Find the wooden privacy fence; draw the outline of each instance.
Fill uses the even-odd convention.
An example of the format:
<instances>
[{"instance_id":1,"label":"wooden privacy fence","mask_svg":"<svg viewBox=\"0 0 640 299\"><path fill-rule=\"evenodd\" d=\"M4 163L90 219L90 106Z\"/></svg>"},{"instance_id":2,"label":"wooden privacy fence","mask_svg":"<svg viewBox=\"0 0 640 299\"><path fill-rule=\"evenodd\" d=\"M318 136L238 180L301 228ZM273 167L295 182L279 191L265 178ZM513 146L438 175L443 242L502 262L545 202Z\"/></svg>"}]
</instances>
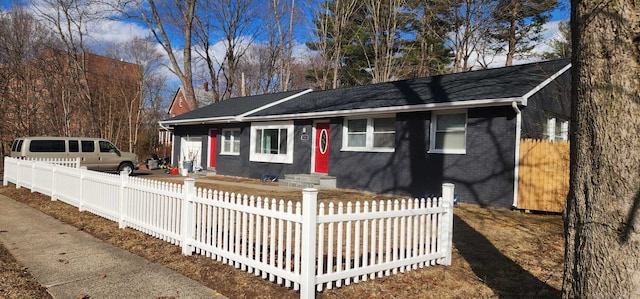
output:
<instances>
[{"instance_id":1,"label":"wooden privacy fence","mask_svg":"<svg viewBox=\"0 0 640 299\"><path fill-rule=\"evenodd\" d=\"M183 185L113 174L107 174L44 163L5 158L5 172L3 184L11 183L51 196L52 200L59 200L119 223L120 228L130 227L181 247L184 255L201 254L277 283L300 291L300 298L314 298L317 291L341 286L437 264L450 266L452 249L454 185L443 184L442 197L405 200L360 202L333 205L317 204L317 189L304 189L301 202L285 201L197 188L193 179L187 177Z\"/></svg>"},{"instance_id":2,"label":"wooden privacy fence","mask_svg":"<svg viewBox=\"0 0 640 299\"><path fill-rule=\"evenodd\" d=\"M520 145L520 155L518 175L518 195L517 208L521 209L554 212L561 212L564 210L566 198L569 190L569 143L565 141L552 141L529 139L522 139Z\"/></svg>"}]
</instances>

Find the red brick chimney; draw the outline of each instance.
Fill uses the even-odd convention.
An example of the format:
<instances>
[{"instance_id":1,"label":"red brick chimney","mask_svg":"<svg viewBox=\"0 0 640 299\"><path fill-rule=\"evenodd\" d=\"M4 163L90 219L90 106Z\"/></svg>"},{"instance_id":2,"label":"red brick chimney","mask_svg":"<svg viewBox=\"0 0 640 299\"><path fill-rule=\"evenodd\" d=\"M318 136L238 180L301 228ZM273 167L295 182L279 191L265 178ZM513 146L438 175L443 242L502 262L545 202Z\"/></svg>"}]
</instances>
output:
<instances>
[{"instance_id":1,"label":"red brick chimney","mask_svg":"<svg viewBox=\"0 0 640 299\"><path fill-rule=\"evenodd\" d=\"M210 91L208 89L208 82L204 82L202 87L204 87L202 88L206 91Z\"/></svg>"}]
</instances>

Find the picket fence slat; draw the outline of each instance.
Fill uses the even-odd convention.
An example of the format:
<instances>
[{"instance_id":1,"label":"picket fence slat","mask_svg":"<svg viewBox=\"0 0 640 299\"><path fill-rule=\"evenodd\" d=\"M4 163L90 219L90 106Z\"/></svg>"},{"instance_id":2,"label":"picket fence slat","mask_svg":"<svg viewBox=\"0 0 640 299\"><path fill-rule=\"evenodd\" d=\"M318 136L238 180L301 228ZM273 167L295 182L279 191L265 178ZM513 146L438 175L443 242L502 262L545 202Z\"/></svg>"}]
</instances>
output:
<instances>
[{"instance_id":1,"label":"picket fence slat","mask_svg":"<svg viewBox=\"0 0 640 299\"><path fill-rule=\"evenodd\" d=\"M437 264L448 265L451 258L453 215L453 184L443 184L443 197L399 200L327 203L317 203L317 189L304 189L302 203L243 195L194 187L194 179L188 178L181 185L127 176L124 172L119 175L101 173L64 166L65 160L50 164L45 161L27 161L6 157L3 185L10 183L51 196L51 200L59 200L118 223L120 228L128 227L182 247L182 254L199 254L296 290L300 291L301 298L314 298L315 292Z\"/></svg>"}]
</instances>

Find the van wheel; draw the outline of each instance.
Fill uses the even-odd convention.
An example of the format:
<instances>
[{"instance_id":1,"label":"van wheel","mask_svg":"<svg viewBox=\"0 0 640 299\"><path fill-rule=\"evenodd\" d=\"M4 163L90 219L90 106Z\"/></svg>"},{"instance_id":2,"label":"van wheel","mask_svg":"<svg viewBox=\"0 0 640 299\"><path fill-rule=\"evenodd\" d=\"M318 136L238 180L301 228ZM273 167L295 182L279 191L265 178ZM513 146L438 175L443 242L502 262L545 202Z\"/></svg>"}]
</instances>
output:
<instances>
[{"instance_id":1,"label":"van wheel","mask_svg":"<svg viewBox=\"0 0 640 299\"><path fill-rule=\"evenodd\" d=\"M133 170L133 165L130 163L123 163L119 166L118 171L118 173L121 173L123 171L125 171L128 175L132 174L134 169Z\"/></svg>"}]
</instances>

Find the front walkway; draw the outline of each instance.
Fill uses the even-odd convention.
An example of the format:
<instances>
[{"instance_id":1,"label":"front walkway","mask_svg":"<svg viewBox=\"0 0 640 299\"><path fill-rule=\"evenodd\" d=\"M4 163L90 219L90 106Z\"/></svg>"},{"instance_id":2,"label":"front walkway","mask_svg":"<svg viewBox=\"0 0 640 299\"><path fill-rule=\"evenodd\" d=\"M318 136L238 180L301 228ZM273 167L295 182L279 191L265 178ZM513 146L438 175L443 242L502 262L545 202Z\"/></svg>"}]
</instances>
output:
<instances>
[{"instance_id":1,"label":"front walkway","mask_svg":"<svg viewBox=\"0 0 640 299\"><path fill-rule=\"evenodd\" d=\"M206 287L193 280L167 268L109 244L71 226L61 222L30 207L0 194L0 240L18 262L28 268L31 273L48 291L55 298L226 298L217 292Z\"/></svg>"}]
</instances>

